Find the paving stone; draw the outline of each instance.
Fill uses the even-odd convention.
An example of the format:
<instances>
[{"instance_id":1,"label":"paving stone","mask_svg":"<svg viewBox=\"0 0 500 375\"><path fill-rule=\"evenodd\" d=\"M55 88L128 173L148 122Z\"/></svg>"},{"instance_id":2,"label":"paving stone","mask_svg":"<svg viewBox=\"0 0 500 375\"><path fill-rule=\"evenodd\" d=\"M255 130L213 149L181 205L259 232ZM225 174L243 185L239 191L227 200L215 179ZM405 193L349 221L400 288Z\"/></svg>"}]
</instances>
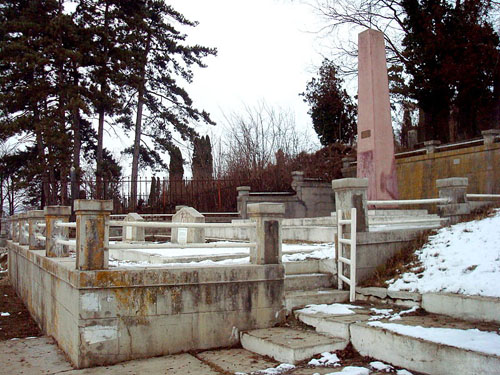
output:
<instances>
[{"instance_id":1,"label":"paving stone","mask_svg":"<svg viewBox=\"0 0 500 375\"><path fill-rule=\"evenodd\" d=\"M417 293L410 292L404 291L394 291L388 290L387 293L390 298L397 299L406 300L421 301L422 297L421 294Z\"/></svg>"},{"instance_id":2,"label":"paving stone","mask_svg":"<svg viewBox=\"0 0 500 375\"><path fill-rule=\"evenodd\" d=\"M377 287L367 287L365 288L357 287L355 292L366 296L374 296L379 298L382 299L386 298L388 293L387 288Z\"/></svg>"},{"instance_id":3,"label":"paving stone","mask_svg":"<svg viewBox=\"0 0 500 375\"><path fill-rule=\"evenodd\" d=\"M72 366L67 361L62 351L58 349L53 339L46 337L37 337L39 338L0 341L0 374L11 375L16 374L31 375L52 374L65 371L72 370Z\"/></svg>"},{"instance_id":4,"label":"paving stone","mask_svg":"<svg viewBox=\"0 0 500 375\"><path fill-rule=\"evenodd\" d=\"M227 349L225 350L208 351L197 354L197 356L204 361L216 366L221 369L233 373L239 372L244 373L248 373L258 371L277 366L279 363L266 358L260 355L244 349Z\"/></svg>"}]
</instances>

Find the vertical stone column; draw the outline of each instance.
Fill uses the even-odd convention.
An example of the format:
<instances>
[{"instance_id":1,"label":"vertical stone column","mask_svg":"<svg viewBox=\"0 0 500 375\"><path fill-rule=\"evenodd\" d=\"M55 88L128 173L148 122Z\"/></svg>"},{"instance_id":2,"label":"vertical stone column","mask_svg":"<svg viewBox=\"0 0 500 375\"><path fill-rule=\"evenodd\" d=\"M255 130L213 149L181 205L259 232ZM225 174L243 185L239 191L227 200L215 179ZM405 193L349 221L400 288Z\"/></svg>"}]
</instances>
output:
<instances>
[{"instance_id":1,"label":"vertical stone column","mask_svg":"<svg viewBox=\"0 0 500 375\"><path fill-rule=\"evenodd\" d=\"M408 138L408 148L412 150L414 149L418 142L418 133L416 129L413 129L408 131L407 140Z\"/></svg>"},{"instance_id":2,"label":"vertical stone column","mask_svg":"<svg viewBox=\"0 0 500 375\"><path fill-rule=\"evenodd\" d=\"M122 234L122 242L126 242L130 243L135 242L145 242L145 227L130 227L124 226ZM123 220L124 222L131 221L141 221L139 222L145 221L143 217L136 213L129 213Z\"/></svg>"},{"instance_id":3,"label":"vertical stone column","mask_svg":"<svg viewBox=\"0 0 500 375\"><path fill-rule=\"evenodd\" d=\"M490 130L485 130L480 133L482 134L484 141L484 145L490 145L494 144L496 138L499 137L500 137L500 129L488 129Z\"/></svg>"},{"instance_id":4,"label":"vertical stone column","mask_svg":"<svg viewBox=\"0 0 500 375\"><path fill-rule=\"evenodd\" d=\"M38 235L43 235L44 231L44 228L38 226L39 223L45 223L45 218L43 210L33 210L28 212L29 231L28 242L30 250L43 250L45 247L43 241L37 238Z\"/></svg>"},{"instance_id":5,"label":"vertical stone column","mask_svg":"<svg viewBox=\"0 0 500 375\"><path fill-rule=\"evenodd\" d=\"M357 178L368 178L369 182L368 193L368 200L392 200L398 198L398 189L394 151L394 141L390 108L388 80L386 63L384 37L381 32L370 29L358 34L358 117Z\"/></svg>"},{"instance_id":6,"label":"vertical stone column","mask_svg":"<svg viewBox=\"0 0 500 375\"><path fill-rule=\"evenodd\" d=\"M250 193L250 189L252 189L248 186L241 186L237 187L237 189L238 194L237 199L237 208L239 215L241 219L247 219L248 217L247 208L248 198Z\"/></svg>"},{"instance_id":7,"label":"vertical stone column","mask_svg":"<svg viewBox=\"0 0 500 375\"><path fill-rule=\"evenodd\" d=\"M462 215L466 215L470 213L470 206L467 200L467 196L468 178L460 178L457 177L453 178L440 179L436 180L436 186L438 190L440 198L448 198L450 203L438 205L438 213L441 217L445 217L449 218L451 224L457 223Z\"/></svg>"},{"instance_id":8,"label":"vertical stone column","mask_svg":"<svg viewBox=\"0 0 500 375\"><path fill-rule=\"evenodd\" d=\"M67 206L46 206L44 209L45 221L46 225L45 230L46 243L45 248L47 257L69 257L69 250L68 246L55 243L57 239L67 240L69 229L65 227L64 228L56 226L56 222L68 222L71 214L71 207Z\"/></svg>"},{"instance_id":9,"label":"vertical stone column","mask_svg":"<svg viewBox=\"0 0 500 375\"><path fill-rule=\"evenodd\" d=\"M439 140L429 140L431 141L426 141L424 142L424 146L426 150L426 153L429 154L435 153L438 146L442 144L441 143Z\"/></svg>"},{"instance_id":10,"label":"vertical stone column","mask_svg":"<svg viewBox=\"0 0 500 375\"><path fill-rule=\"evenodd\" d=\"M28 236L29 232L28 221L28 214L29 213L26 212L19 214L19 221L18 219L19 227L19 241L18 239L19 245L23 246L28 245L29 238Z\"/></svg>"},{"instance_id":11,"label":"vertical stone column","mask_svg":"<svg viewBox=\"0 0 500 375\"><path fill-rule=\"evenodd\" d=\"M18 216L17 214L11 216L10 225L12 233L12 240L15 244L16 243L19 241L19 229Z\"/></svg>"},{"instance_id":12,"label":"vertical stone column","mask_svg":"<svg viewBox=\"0 0 500 375\"><path fill-rule=\"evenodd\" d=\"M357 212L356 231L359 232L368 232L369 228L368 219L367 198L368 186L368 179L364 178L347 178L343 179L332 180L332 187L335 193L336 209L344 212L347 217L350 217L351 208L356 208Z\"/></svg>"},{"instance_id":13,"label":"vertical stone column","mask_svg":"<svg viewBox=\"0 0 500 375\"><path fill-rule=\"evenodd\" d=\"M284 204L278 203L256 203L254 204L248 204L248 214L251 220L256 221L256 230L251 237L251 241L256 243L256 247L250 250L250 262L253 264L282 264L282 245L281 222L285 212L285 208Z\"/></svg>"},{"instance_id":14,"label":"vertical stone column","mask_svg":"<svg viewBox=\"0 0 500 375\"><path fill-rule=\"evenodd\" d=\"M204 228L176 228L172 228L171 235L171 242L174 243L184 244L185 243L205 243L205 232ZM195 209L191 207L183 207L177 212L173 215L172 219L172 223L205 223L205 217ZM186 230L187 229L187 233L181 234L182 229Z\"/></svg>"},{"instance_id":15,"label":"vertical stone column","mask_svg":"<svg viewBox=\"0 0 500 375\"><path fill-rule=\"evenodd\" d=\"M12 240L12 225L13 227L12 217L8 217L6 221L6 228L7 238L8 240Z\"/></svg>"},{"instance_id":16,"label":"vertical stone column","mask_svg":"<svg viewBox=\"0 0 500 375\"><path fill-rule=\"evenodd\" d=\"M109 256L109 221L111 212L113 208L113 204L112 200L75 200L74 205L74 209L76 216L76 268L83 271L90 270L100 270L108 268Z\"/></svg>"}]
</instances>

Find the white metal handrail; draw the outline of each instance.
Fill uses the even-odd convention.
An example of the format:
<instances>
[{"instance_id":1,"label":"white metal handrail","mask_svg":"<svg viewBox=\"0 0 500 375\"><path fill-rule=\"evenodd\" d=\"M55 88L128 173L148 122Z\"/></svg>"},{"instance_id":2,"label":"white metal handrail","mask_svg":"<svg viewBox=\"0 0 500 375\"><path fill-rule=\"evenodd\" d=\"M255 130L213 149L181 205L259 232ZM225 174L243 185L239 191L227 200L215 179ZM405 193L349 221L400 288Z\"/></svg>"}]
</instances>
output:
<instances>
[{"instance_id":1,"label":"white metal handrail","mask_svg":"<svg viewBox=\"0 0 500 375\"><path fill-rule=\"evenodd\" d=\"M445 204L450 202L450 199L446 198L432 198L428 199L424 199L406 200L368 200L367 203L368 205L383 206L389 206L408 205L429 204L433 204L440 203Z\"/></svg>"},{"instance_id":2,"label":"white metal handrail","mask_svg":"<svg viewBox=\"0 0 500 375\"><path fill-rule=\"evenodd\" d=\"M46 223L44 222L37 222L36 225L41 228L45 228L46 227Z\"/></svg>"},{"instance_id":3,"label":"white metal handrail","mask_svg":"<svg viewBox=\"0 0 500 375\"><path fill-rule=\"evenodd\" d=\"M337 219L338 247L337 251L338 275L338 285L339 289L343 289L343 282L347 283L350 287L350 302L355 302L356 274L356 215L356 208L351 208L351 219L344 219L343 216L342 210L337 210ZM343 238L344 231L343 227L350 224L351 230L350 238ZM343 269L344 263L350 266L350 275L348 279L343 273ZM350 259L346 258L344 254L345 245L350 246Z\"/></svg>"},{"instance_id":4,"label":"white metal handrail","mask_svg":"<svg viewBox=\"0 0 500 375\"><path fill-rule=\"evenodd\" d=\"M108 225L113 226L134 227L155 228L224 228L228 227L235 228L256 228L256 222L228 223L184 223L158 222L136 221L110 221Z\"/></svg>"},{"instance_id":5,"label":"white metal handrail","mask_svg":"<svg viewBox=\"0 0 500 375\"><path fill-rule=\"evenodd\" d=\"M37 236L36 234L36 239L43 241L46 241L46 237L42 235L38 234Z\"/></svg>"},{"instance_id":6,"label":"white metal handrail","mask_svg":"<svg viewBox=\"0 0 500 375\"><path fill-rule=\"evenodd\" d=\"M109 249L152 249L187 248L256 248L256 243L234 243L230 244L224 243L199 243L177 244L168 243L154 244L134 244L117 243L115 244L109 244Z\"/></svg>"},{"instance_id":7,"label":"white metal handrail","mask_svg":"<svg viewBox=\"0 0 500 375\"><path fill-rule=\"evenodd\" d=\"M467 198L470 199L479 199L483 198L488 199L500 199L500 194L466 194Z\"/></svg>"}]
</instances>

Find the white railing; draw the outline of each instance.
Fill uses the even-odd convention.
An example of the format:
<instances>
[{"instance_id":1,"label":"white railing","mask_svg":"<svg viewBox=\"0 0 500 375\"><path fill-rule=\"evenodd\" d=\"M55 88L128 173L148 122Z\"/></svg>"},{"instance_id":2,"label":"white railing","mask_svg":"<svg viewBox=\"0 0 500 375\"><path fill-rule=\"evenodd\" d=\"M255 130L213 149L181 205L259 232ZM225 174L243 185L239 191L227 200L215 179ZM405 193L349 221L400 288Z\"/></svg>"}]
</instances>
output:
<instances>
[{"instance_id":1,"label":"white railing","mask_svg":"<svg viewBox=\"0 0 500 375\"><path fill-rule=\"evenodd\" d=\"M368 205L381 206L399 206L403 205L436 204L446 204L450 202L450 198L431 198L429 199L425 199L403 200L368 200L367 203Z\"/></svg>"},{"instance_id":2,"label":"white railing","mask_svg":"<svg viewBox=\"0 0 500 375\"><path fill-rule=\"evenodd\" d=\"M179 249L188 248L255 248L257 243L188 243L182 244L178 243L174 244L170 243L148 244L137 244L117 243L115 244L109 244L109 249L165 249L174 248Z\"/></svg>"},{"instance_id":3,"label":"white railing","mask_svg":"<svg viewBox=\"0 0 500 375\"><path fill-rule=\"evenodd\" d=\"M470 199L500 199L500 194L466 194L467 198Z\"/></svg>"},{"instance_id":4,"label":"white railing","mask_svg":"<svg viewBox=\"0 0 500 375\"><path fill-rule=\"evenodd\" d=\"M343 290L343 282L347 283L350 288L349 298L351 303L355 301L356 275L356 208L351 208L351 219L343 219L343 214L342 210L337 210L337 228L338 238L337 261L338 267L337 271L338 275L338 288ZM351 229L351 233L349 239L343 237L344 233L344 226L350 225ZM344 263L350 266L349 279L343 273L343 269ZM350 246L350 259L343 256L346 251L345 245Z\"/></svg>"},{"instance_id":5,"label":"white railing","mask_svg":"<svg viewBox=\"0 0 500 375\"><path fill-rule=\"evenodd\" d=\"M59 222L59 221L55 223L56 228L57 227L66 228L76 228L76 222Z\"/></svg>"},{"instance_id":6,"label":"white railing","mask_svg":"<svg viewBox=\"0 0 500 375\"><path fill-rule=\"evenodd\" d=\"M119 227L119 226L126 227L133 227L156 228L225 228L229 227L234 228L253 228L257 225L253 222L231 223L188 223L174 222L176 223L168 222L158 222L136 221L110 221L109 224L110 226Z\"/></svg>"},{"instance_id":7,"label":"white railing","mask_svg":"<svg viewBox=\"0 0 500 375\"><path fill-rule=\"evenodd\" d=\"M58 243L56 244L65 245L69 247L76 248L76 239L72 240L68 240L58 239L54 242Z\"/></svg>"}]
</instances>

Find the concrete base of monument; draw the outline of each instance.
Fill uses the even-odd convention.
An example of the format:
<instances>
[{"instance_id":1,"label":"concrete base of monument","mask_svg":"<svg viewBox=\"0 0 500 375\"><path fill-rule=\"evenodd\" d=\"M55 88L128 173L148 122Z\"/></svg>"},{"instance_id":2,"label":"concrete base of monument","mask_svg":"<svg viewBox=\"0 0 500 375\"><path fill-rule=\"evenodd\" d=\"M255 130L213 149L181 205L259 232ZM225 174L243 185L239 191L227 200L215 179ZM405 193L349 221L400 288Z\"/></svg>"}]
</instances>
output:
<instances>
[{"instance_id":1,"label":"concrete base of monument","mask_svg":"<svg viewBox=\"0 0 500 375\"><path fill-rule=\"evenodd\" d=\"M285 319L284 299L284 265L254 265L250 264L202 267L177 267L159 268L135 267L95 271L76 271L74 258L49 258L45 256L45 250L31 251L25 246L20 246L9 241L9 275L12 285L44 332L54 338L76 367L80 368L121 362L128 360L177 353L192 350L230 346L239 343L239 331L274 326Z\"/></svg>"}]
</instances>

